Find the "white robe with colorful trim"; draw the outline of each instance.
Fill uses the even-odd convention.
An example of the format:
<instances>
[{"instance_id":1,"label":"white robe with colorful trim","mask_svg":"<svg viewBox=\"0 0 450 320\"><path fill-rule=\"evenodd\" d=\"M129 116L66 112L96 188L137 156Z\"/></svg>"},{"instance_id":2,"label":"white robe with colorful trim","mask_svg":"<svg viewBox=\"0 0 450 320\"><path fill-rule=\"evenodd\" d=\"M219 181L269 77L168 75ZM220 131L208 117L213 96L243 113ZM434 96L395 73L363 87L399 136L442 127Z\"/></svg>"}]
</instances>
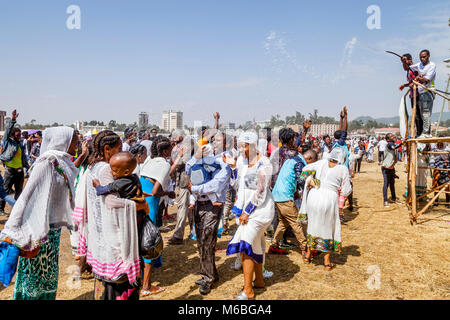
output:
<instances>
[{"instance_id":1,"label":"white robe with colorful trim","mask_svg":"<svg viewBox=\"0 0 450 320\"><path fill-rule=\"evenodd\" d=\"M274 218L275 206L273 198L270 189L272 174L272 165L267 157L262 156L258 162L253 166L249 168L242 158L238 159L237 166L232 175L232 185L238 184L237 197L233 211L237 218L238 229L228 245L227 251L227 255L239 253L245 253L257 263L261 264L264 260L265 242L264 234ZM239 225L239 217L244 212L249 214L248 221L246 225Z\"/></svg>"}]
</instances>

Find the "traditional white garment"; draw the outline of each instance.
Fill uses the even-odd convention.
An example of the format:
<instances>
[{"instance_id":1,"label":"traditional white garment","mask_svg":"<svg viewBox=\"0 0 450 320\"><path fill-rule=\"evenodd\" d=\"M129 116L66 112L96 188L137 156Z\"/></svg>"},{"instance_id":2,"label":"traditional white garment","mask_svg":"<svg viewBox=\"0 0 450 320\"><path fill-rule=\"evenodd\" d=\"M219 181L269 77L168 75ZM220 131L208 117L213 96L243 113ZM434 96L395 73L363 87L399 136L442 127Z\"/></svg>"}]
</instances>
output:
<instances>
[{"instance_id":1,"label":"traditional white garment","mask_svg":"<svg viewBox=\"0 0 450 320\"><path fill-rule=\"evenodd\" d=\"M274 202L270 188L272 176L272 166L268 158L261 156L260 160L251 168L248 167L248 162L242 158L238 159L236 167L237 174L232 174L232 185L238 182L237 199L233 208L233 212L237 217L236 221L239 226L235 234L229 244L227 250L227 255L238 253L245 253L257 263L263 263L264 258L265 244L264 233L271 223L274 217L275 207ZM239 225L239 218L243 211L249 214L247 225Z\"/></svg>"},{"instance_id":2,"label":"traditional white garment","mask_svg":"<svg viewBox=\"0 0 450 320\"><path fill-rule=\"evenodd\" d=\"M262 138L261 137L258 141L258 150L261 155L267 157L267 155L268 141L266 139Z\"/></svg>"},{"instance_id":3,"label":"traditional white garment","mask_svg":"<svg viewBox=\"0 0 450 320\"><path fill-rule=\"evenodd\" d=\"M428 156L419 152L418 152L417 157L417 164L416 187L416 195L419 196L424 194L427 190L427 177L429 170L427 169L422 169L418 167L427 167L428 165ZM426 144L420 143L418 143L417 147L418 151L419 151L423 151L426 147Z\"/></svg>"},{"instance_id":4,"label":"traditional white garment","mask_svg":"<svg viewBox=\"0 0 450 320\"><path fill-rule=\"evenodd\" d=\"M72 215L74 204L74 183L78 170L70 160L71 156L67 152L72 140L74 129L67 127L56 127L46 129L43 133L43 139L40 156L35 162L30 170L30 177L24 189L13 208L1 234L0 239L8 237L18 246L24 250L31 250L43 244L48 240L47 235L51 229L57 229L62 227L73 228Z\"/></svg>"},{"instance_id":5,"label":"traditional white garment","mask_svg":"<svg viewBox=\"0 0 450 320\"><path fill-rule=\"evenodd\" d=\"M348 196L351 192L351 187L348 168L339 164L332 168L329 167L329 160L324 159L305 166L302 173L304 177L311 175L307 183L313 178L318 186L311 189L305 188L303 199L299 214L302 215L307 215L308 224L307 229L307 236L308 246L313 250L327 251L341 251L341 235L339 214L338 193L339 188L342 196Z\"/></svg>"},{"instance_id":6,"label":"traditional white garment","mask_svg":"<svg viewBox=\"0 0 450 320\"><path fill-rule=\"evenodd\" d=\"M168 191L170 182L170 177L169 173L171 167L167 160L162 157L158 157L151 159L153 158L148 157L142 165L140 173L141 175L155 180L160 182L163 191Z\"/></svg>"},{"instance_id":7,"label":"traditional white garment","mask_svg":"<svg viewBox=\"0 0 450 320\"><path fill-rule=\"evenodd\" d=\"M85 253L87 257L87 264L91 265L93 273L97 276L109 281L118 281L126 274L130 283L135 283L140 272L139 257L138 239L136 215L136 206L133 201L126 199L121 199L112 194L105 196L97 196L96 191L92 184L92 179L95 178L99 179L101 185L107 185L113 181L110 166L104 162L99 162L92 167L85 178L86 186L84 215L82 221L81 233L85 239L79 243L79 253Z\"/></svg>"},{"instance_id":8,"label":"traditional white garment","mask_svg":"<svg viewBox=\"0 0 450 320\"><path fill-rule=\"evenodd\" d=\"M80 169L78 181L76 185L75 198L75 204L73 213L72 217L73 221L77 226L77 237L75 242L75 232L72 240L72 234L71 237L71 242L73 248L75 243L76 245L77 251L76 255L82 256L86 256L86 247L85 228L87 221L87 216L86 212L87 204L87 199L86 195L87 189L86 190L87 184L86 180L89 174L89 169L88 167L84 169ZM82 246L79 244L82 243Z\"/></svg>"},{"instance_id":9,"label":"traditional white garment","mask_svg":"<svg viewBox=\"0 0 450 320\"><path fill-rule=\"evenodd\" d=\"M367 158L369 161L373 161L374 153L374 145L372 141L370 141L367 149Z\"/></svg>"}]
</instances>

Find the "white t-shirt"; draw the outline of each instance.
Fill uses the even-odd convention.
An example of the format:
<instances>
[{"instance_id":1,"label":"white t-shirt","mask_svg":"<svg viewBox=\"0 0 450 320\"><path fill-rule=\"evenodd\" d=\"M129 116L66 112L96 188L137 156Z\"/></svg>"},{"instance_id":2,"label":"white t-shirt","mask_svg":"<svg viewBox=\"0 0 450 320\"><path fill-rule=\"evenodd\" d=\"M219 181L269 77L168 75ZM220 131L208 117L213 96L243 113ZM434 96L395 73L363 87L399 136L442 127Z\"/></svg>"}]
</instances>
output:
<instances>
[{"instance_id":1,"label":"white t-shirt","mask_svg":"<svg viewBox=\"0 0 450 320\"><path fill-rule=\"evenodd\" d=\"M424 66L421 62L411 66L412 71L417 71L419 72L419 76L421 76L429 80L427 87L431 87L434 88L434 82L436 75L436 67L435 63L431 62ZM425 92L425 89L419 86L418 85L418 90L419 94Z\"/></svg>"},{"instance_id":2,"label":"white t-shirt","mask_svg":"<svg viewBox=\"0 0 450 320\"><path fill-rule=\"evenodd\" d=\"M379 148L380 153L381 152L384 152L386 147L387 143L385 140L380 140L378 144Z\"/></svg>"}]
</instances>

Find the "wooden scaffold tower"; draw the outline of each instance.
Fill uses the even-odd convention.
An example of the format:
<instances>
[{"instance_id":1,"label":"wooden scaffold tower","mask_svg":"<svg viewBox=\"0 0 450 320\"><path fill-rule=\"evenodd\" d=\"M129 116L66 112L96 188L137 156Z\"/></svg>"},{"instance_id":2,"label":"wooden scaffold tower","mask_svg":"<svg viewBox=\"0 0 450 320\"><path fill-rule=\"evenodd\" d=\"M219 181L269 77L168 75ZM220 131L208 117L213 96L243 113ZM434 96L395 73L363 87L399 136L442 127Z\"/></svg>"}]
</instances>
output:
<instances>
[{"instance_id":1,"label":"wooden scaffold tower","mask_svg":"<svg viewBox=\"0 0 450 320\"><path fill-rule=\"evenodd\" d=\"M407 150L407 171L408 175L407 194L407 199L406 203L410 213L410 221L412 225L417 224L417 218L420 216L429 208L434 204L441 194L450 193L450 181L444 184L425 190L424 194L417 196L416 191L416 185L417 169L435 169L428 166L418 166L418 153L425 154L448 154L449 152L445 152L419 151L417 147L418 143L426 143L424 144L443 142L450 142L450 137L433 137L431 138L410 138L406 140ZM413 81L414 84L413 89L413 106L412 115L410 123L410 136L415 137L415 119L417 103L417 87L420 86L442 97L448 101L450 100L449 96L433 89L426 87L420 83ZM424 207L422 207L418 212L418 201L431 194L432 198L427 201ZM434 220L449 221L437 218L425 218L428 220ZM450 171L450 169L443 169L439 168L438 171ZM442 205L450 204L445 202L438 202L439 205L444 204ZM450 210L446 213L450 214ZM407 122L405 127L408 127ZM408 133L406 135L408 138Z\"/></svg>"}]
</instances>

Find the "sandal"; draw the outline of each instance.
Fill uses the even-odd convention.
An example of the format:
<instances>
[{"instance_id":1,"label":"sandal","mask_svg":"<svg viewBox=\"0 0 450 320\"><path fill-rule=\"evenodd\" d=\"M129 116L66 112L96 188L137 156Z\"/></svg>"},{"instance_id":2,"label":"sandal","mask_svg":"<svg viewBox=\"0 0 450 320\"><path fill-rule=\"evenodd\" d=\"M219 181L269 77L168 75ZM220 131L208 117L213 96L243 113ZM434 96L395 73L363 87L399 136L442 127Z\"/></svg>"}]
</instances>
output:
<instances>
[{"instance_id":1,"label":"sandal","mask_svg":"<svg viewBox=\"0 0 450 320\"><path fill-rule=\"evenodd\" d=\"M160 289L156 290L158 291L152 292L149 290L141 290L141 297L145 297L151 295L157 294L162 292L166 290L165 288L161 287L158 288Z\"/></svg>"},{"instance_id":2,"label":"sandal","mask_svg":"<svg viewBox=\"0 0 450 320\"><path fill-rule=\"evenodd\" d=\"M336 267L336 264L331 263L327 265L324 265L324 266L327 271L331 271L332 269Z\"/></svg>"},{"instance_id":3,"label":"sandal","mask_svg":"<svg viewBox=\"0 0 450 320\"><path fill-rule=\"evenodd\" d=\"M304 250L302 253L302 256L304 263L308 263L307 264L311 263L312 259L312 257L307 258L306 256L306 252Z\"/></svg>"},{"instance_id":4,"label":"sandal","mask_svg":"<svg viewBox=\"0 0 450 320\"><path fill-rule=\"evenodd\" d=\"M256 300L253 298L249 298L243 291L233 300Z\"/></svg>"}]
</instances>

